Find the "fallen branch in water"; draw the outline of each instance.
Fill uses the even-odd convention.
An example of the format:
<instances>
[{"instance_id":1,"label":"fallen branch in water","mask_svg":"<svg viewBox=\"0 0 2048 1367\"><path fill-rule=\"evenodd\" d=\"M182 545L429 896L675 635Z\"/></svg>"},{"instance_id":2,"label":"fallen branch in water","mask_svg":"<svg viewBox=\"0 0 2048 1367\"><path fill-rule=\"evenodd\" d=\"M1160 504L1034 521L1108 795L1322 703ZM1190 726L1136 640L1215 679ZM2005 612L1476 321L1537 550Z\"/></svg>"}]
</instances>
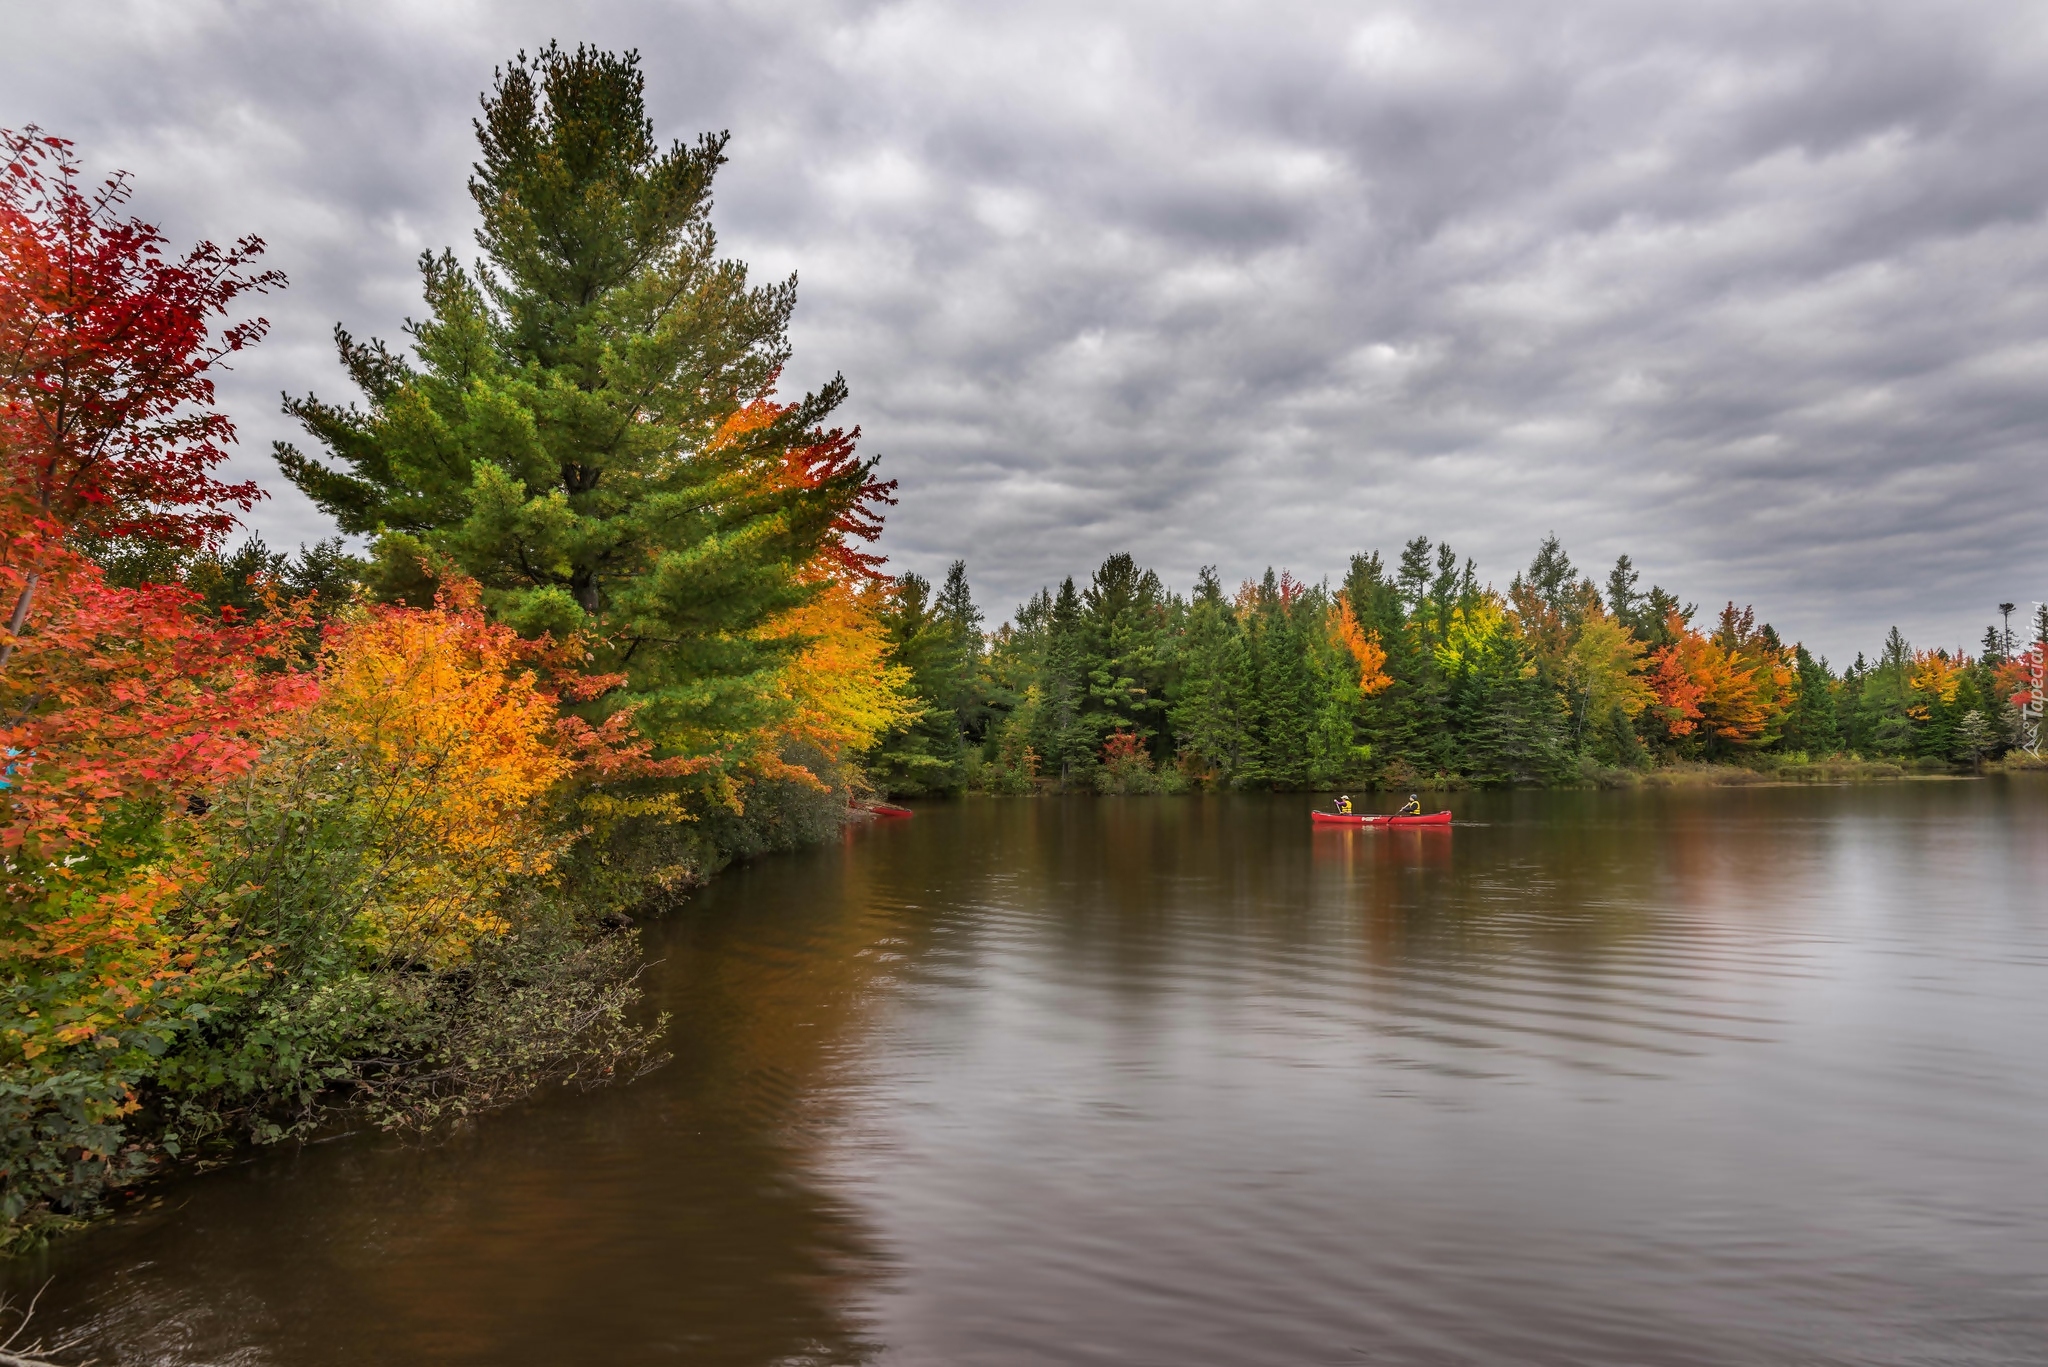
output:
<instances>
[{"instance_id":1,"label":"fallen branch in water","mask_svg":"<svg viewBox=\"0 0 2048 1367\"><path fill-rule=\"evenodd\" d=\"M31 1299L27 1307L20 1312L20 1319L13 1332L0 1342L0 1367L61 1367L48 1359L43 1354L65 1352L83 1340L74 1339L46 1347L39 1339L21 1345L19 1341L28 1328L43 1290L50 1284L46 1281ZM4 1316L12 1307L4 1300L0 1300L0 1316ZM81 1367L91 1367L89 1362Z\"/></svg>"}]
</instances>

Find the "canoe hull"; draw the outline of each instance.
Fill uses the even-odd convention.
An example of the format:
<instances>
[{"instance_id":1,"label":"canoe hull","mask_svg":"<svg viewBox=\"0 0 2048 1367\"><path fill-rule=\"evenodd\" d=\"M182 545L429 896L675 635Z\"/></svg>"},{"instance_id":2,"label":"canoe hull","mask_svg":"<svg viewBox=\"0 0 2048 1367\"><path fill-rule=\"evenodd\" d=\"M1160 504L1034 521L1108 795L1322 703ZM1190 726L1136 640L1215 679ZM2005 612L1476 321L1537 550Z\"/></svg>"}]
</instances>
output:
<instances>
[{"instance_id":1,"label":"canoe hull","mask_svg":"<svg viewBox=\"0 0 2048 1367\"><path fill-rule=\"evenodd\" d=\"M1410 816L1388 815L1345 815L1316 811L1312 813L1312 822L1317 825L1410 827L1419 826L1449 826L1453 815L1448 811Z\"/></svg>"}]
</instances>

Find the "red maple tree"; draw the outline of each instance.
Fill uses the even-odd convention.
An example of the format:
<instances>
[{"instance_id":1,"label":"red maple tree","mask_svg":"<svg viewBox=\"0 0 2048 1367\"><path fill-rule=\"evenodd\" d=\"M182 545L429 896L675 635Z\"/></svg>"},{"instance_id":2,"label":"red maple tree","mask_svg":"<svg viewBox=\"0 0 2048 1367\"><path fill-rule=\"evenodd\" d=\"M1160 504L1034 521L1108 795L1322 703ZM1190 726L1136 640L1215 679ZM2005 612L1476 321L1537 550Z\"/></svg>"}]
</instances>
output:
<instances>
[{"instance_id":1,"label":"red maple tree","mask_svg":"<svg viewBox=\"0 0 2048 1367\"><path fill-rule=\"evenodd\" d=\"M22 634L55 542L82 532L105 538L142 538L191 547L216 541L262 494L253 482L227 483L213 477L235 436L231 421L214 407L213 372L225 359L263 337L269 325L260 317L214 329L237 296L283 285L283 273L251 269L264 244L251 235L224 249L204 240L180 258L166 255L166 239L155 226L119 213L132 192L124 172L87 191L71 142L30 128L0 134L0 392L0 457L4 457L4 495L29 511L29 522L12 526L7 550L24 575L7 622L10 639ZM0 668L13 653L12 639L0 645Z\"/></svg>"},{"instance_id":2,"label":"red maple tree","mask_svg":"<svg viewBox=\"0 0 2048 1367\"><path fill-rule=\"evenodd\" d=\"M156 227L118 213L130 190L120 174L88 193L70 143L31 128L0 139L0 541L0 830L0 962L10 982L42 1005L18 1009L0 1035L26 1056L121 1020L181 952L162 936L153 908L184 878L170 863L134 878L93 873L112 812L160 808L169 822L190 820L219 781L247 768L260 748L313 693L314 678L289 666L302 621L286 610L248 622L201 612L199 596L182 586L115 588L80 548L81 538L140 539L187 547L214 543L259 496L255 485L215 479L234 428L213 406L212 369L265 333L261 318L215 330L215 321L239 295L281 285L281 274L250 269L263 244L246 237L225 251L207 242L172 260Z\"/></svg>"}]
</instances>

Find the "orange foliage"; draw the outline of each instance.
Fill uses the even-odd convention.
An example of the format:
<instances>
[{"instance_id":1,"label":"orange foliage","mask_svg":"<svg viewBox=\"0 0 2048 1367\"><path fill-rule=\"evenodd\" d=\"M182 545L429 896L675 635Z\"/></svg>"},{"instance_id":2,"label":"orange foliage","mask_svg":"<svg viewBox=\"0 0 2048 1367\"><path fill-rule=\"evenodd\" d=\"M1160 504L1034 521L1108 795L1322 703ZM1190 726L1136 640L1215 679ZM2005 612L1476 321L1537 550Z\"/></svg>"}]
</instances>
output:
<instances>
[{"instance_id":1,"label":"orange foliage","mask_svg":"<svg viewBox=\"0 0 2048 1367\"><path fill-rule=\"evenodd\" d=\"M1102 748L1102 760L1105 765L1113 768L1122 765L1141 764L1149 767L1150 759L1143 746L1143 741L1132 731L1116 731L1107 737Z\"/></svg>"},{"instance_id":2,"label":"orange foliage","mask_svg":"<svg viewBox=\"0 0 2048 1367\"><path fill-rule=\"evenodd\" d=\"M1648 680L1656 700L1655 707L1673 738L1689 736L1702 726L1714 737L1739 744L1752 743L1765 738L1772 723L1782 714L1784 692L1792 675L1781 648L1772 648L1754 630L1753 615L1734 614L1731 606L1723 621L1723 630L1711 639L1686 625L1675 612L1666 621L1674 640L1652 656Z\"/></svg>"},{"instance_id":3,"label":"orange foliage","mask_svg":"<svg viewBox=\"0 0 2048 1367\"><path fill-rule=\"evenodd\" d=\"M1340 595L1332 604L1326 622L1326 627L1333 644L1341 646L1356 663L1360 671L1359 693L1369 697L1392 682L1384 668L1388 657L1379 640L1377 632L1364 630L1358 622L1348 599Z\"/></svg>"},{"instance_id":4,"label":"orange foliage","mask_svg":"<svg viewBox=\"0 0 2048 1367\"><path fill-rule=\"evenodd\" d=\"M775 687L791 708L785 721L757 738L747 764L755 776L824 787L827 780L813 769L836 766L852 754L868 749L893 728L915 720L921 709L911 691L911 671L891 663L892 647L880 616L883 556L856 548L855 541L872 542L882 531L882 508L894 504L895 482L863 476L834 522L827 544L802 573L816 591L806 604L782 615L763 629L763 636L798 639L805 645L782 671ZM860 431L812 430L807 442L782 449L765 478L775 485L815 487L851 476L863 467L854 449ZM789 417L796 406L777 402L764 394L726 418L711 444L714 450L731 449ZM802 762L787 757L790 752L805 755Z\"/></svg>"},{"instance_id":5,"label":"orange foliage","mask_svg":"<svg viewBox=\"0 0 2048 1367\"><path fill-rule=\"evenodd\" d=\"M1707 643L1699 634L1689 630L1674 612L1667 620L1667 628L1677 637L1672 644L1661 649L1652 656L1648 681L1655 699L1654 707L1672 737L1685 737L1692 734L1703 714L1699 703L1707 690L1697 675L1705 672L1703 667L1696 667L1693 659Z\"/></svg>"},{"instance_id":6,"label":"orange foliage","mask_svg":"<svg viewBox=\"0 0 2048 1367\"><path fill-rule=\"evenodd\" d=\"M1701 712L1713 735L1734 742L1750 742L1762 738L1774 715L1761 691L1758 667L1748 665L1710 642L1702 657L1706 666Z\"/></svg>"},{"instance_id":7,"label":"orange foliage","mask_svg":"<svg viewBox=\"0 0 2048 1367\"><path fill-rule=\"evenodd\" d=\"M597 725L557 712L561 694L586 699L619 682L616 678L575 674L584 653L580 642L527 641L485 618L473 580L447 580L434 610L372 607L331 630L322 661L322 697L305 732L319 745L347 757L359 801L375 812L384 873L357 929L370 950L446 963L460 958L477 938L508 929L501 901L516 881L548 877L578 831L561 817L600 824L625 815L677 814L674 794L619 794L618 784L698 772L713 760L651 759L651 744L634 732L630 710L614 712Z\"/></svg>"},{"instance_id":8,"label":"orange foliage","mask_svg":"<svg viewBox=\"0 0 2048 1367\"><path fill-rule=\"evenodd\" d=\"M872 542L882 531L882 508L894 504L895 482L868 477L854 447L860 432L835 429L808 432L809 441L784 447L763 443L777 452L774 465L756 474L773 486L817 486L861 475L832 525L827 543L801 574L814 588L813 598L764 627L763 637L799 639L803 648L783 667L775 687L790 709L784 721L755 737L745 765L754 777L792 781L822 789L830 780L821 772L872 746L889 730L914 720L921 710L911 691L911 671L891 662L893 649L879 613L884 556L856 548L856 541ZM744 446L752 436L788 419L796 406L776 402L765 393L726 418L710 445L713 451ZM728 784L722 788L723 800L738 807L741 795Z\"/></svg>"}]
</instances>

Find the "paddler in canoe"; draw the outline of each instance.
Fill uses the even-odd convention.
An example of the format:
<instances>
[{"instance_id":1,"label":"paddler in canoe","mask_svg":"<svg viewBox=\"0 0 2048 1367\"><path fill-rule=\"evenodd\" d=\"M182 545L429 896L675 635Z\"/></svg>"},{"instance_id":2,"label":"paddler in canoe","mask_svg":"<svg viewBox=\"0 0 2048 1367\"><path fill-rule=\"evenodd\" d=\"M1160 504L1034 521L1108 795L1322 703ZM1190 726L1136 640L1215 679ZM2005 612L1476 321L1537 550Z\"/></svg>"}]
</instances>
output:
<instances>
[{"instance_id":1,"label":"paddler in canoe","mask_svg":"<svg viewBox=\"0 0 2048 1367\"><path fill-rule=\"evenodd\" d=\"M1396 811L1395 816L1407 816L1420 815L1422 810L1418 795L1411 792L1406 802ZM1342 809L1348 812L1348 808Z\"/></svg>"},{"instance_id":2,"label":"paddler in canoe","mask_svg":"<svg viewBox=\"0 0 2048 1367\"><path fill-rule=\"evenodd\" d=\"M1353 815L1352 801L1347 795L1341 795L1335 805L1336 814L1346 816Z\"/></svg>"}]
</instances>

